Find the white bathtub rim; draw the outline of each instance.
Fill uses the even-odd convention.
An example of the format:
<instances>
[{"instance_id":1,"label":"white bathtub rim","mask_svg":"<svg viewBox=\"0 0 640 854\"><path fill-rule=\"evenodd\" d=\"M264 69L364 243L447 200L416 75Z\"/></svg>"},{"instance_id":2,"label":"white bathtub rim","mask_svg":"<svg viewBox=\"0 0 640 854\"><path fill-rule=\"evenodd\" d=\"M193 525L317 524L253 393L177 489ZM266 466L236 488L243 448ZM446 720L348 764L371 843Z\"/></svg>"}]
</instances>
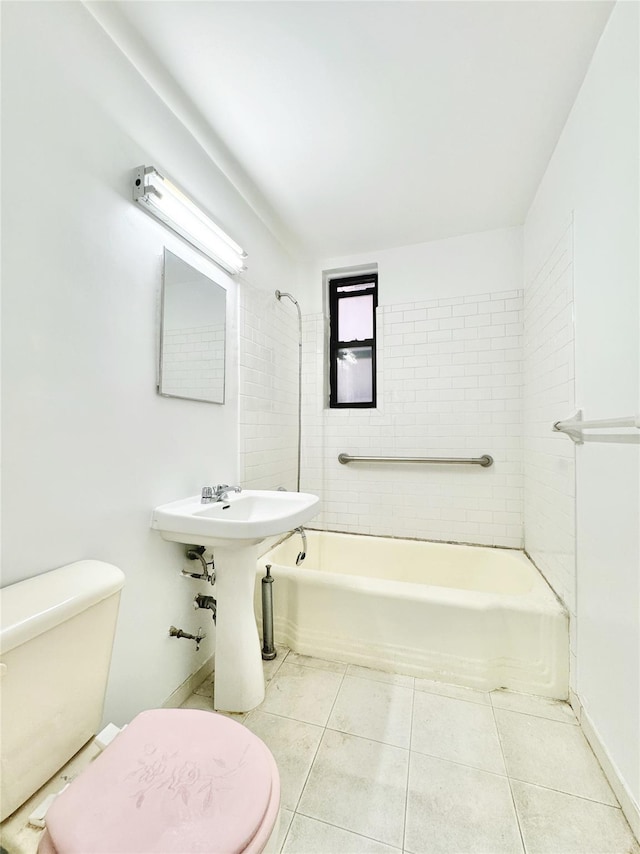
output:
<instances>
[{"instance_id":1,"label":"white bathtub rim","mask_svg":"<svg viewBox=\"0 0 640 854\"><path fill-rule=\"evenodd\" d=\"M463 600L466 607L479 610L501 608L519 611L567 614L566 609L533 564L528 563L535 575L532 589L523 594L510 594L401 581L330 572L323 570L291 567L271 561L271 574L277 584L278 575L289 577L304 586L327 585L347 590L361 590L370 594L387 595L395 599L406 599L436 602L443 604L459 605ZM259 559L257 572L261 573L268 562L263 559L266 555Z\"/></svg>"},{"instance_id":2,"label":"white bathtub rim","mask_svg":"<svg viewBox=\"0 0 640 854\"><path fill-rule=\"evenodd\" d=\"M328 528L317 528L310 525L302 526L307 534L332 534L363 538L384 539L388 540L426 543L486 549L520 553L525 550L521 547L509 546L498 544L476 542L472 541L448 540L420 537L412 537L405 535L380 534L359 532L353 532ZM264 554L276 548L291 537L297 535L295 530L284 535L270 547L265 549Z\"/></svg>"},{"instance_id":3,"label":"white bathtub rim","mask_svg":"<svg viewBox=\"0 0 640 854\"><path fill-rule=\"evenodd\" d=\"M509 547L416 538L357 533L319 529L307 529L307 535L310 541L316 537L321 538L325 536L354 539L385 540L399 545L403 543L443 546L451 546L460 551L477 550L486 553L492 550L499 553L508 553L508 557L518 562L529 572L533 581L533 587L537 587L551 594L557 601L561 601L549 583L544 574L524 548L517 549ZM258 560L267 563L269 556L279 548L297 532L291 531L259 556ZM392 579L374 579L373 577L347 573L327 573L333 577L352 575L354 577L365 577L371 580L392 581ZM531 595L532 589L519 594L502 593L496 590L497 595L504 596L525 597ZM479 591L472 588L454 588L448 589L481 593L489 593L489 591ZM293 569L299 568L282 564L272 560L272 565ZM436 588L445 585L424 585ZM410 584L422 585L415 582L399 582ZM307 557L307 567L302 566L302 571L310 565ZM314 568L313 572L325 572Z\"/></svg>"}]
</instances>

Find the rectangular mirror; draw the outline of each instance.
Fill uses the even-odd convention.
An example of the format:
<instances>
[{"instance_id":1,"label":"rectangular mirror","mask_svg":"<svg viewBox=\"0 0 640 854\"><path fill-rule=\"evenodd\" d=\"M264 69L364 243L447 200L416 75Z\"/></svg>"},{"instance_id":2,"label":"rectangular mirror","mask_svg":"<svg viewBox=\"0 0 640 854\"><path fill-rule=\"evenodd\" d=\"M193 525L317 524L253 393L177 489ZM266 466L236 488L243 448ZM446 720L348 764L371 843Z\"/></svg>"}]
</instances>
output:
<instances>
[{"instance_id":1,"label":"rectangular mirror","mask_svg":"<svg viewBox=\"0 0 640 854\"><path fill-rule=\"evenodd\" d=\"M225 378L225 345L226 289L165 248L164 255L160 349L160 362L158 390L161 395L224 404Z\"/></svg>"}]
</instances>

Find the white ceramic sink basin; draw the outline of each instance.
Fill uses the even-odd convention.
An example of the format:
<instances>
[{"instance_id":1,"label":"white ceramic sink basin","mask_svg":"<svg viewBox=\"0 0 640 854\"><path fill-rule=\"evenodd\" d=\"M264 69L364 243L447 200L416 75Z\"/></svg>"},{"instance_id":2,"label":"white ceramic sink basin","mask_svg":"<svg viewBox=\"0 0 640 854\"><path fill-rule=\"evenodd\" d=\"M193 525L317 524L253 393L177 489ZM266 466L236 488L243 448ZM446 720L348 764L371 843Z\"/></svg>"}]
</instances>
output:
<instances>
[{"instance_id":1,"label":"white ceramic sink basin","mask_svg":"<svg viewBox=\"0 0 640 854\"><path fill-rule=\"evenodd\" d=\"M152 528L158 530L164 539L189 544L209 546L237 546L257 544L267 537L287 532L309 521L318 511L319 498L311 494L294 492L259 490L245 490L239 493L230 492L226 500L202 504L200 496L194 496L157 507L152 515Z\"/></svg>"}]
</instances>

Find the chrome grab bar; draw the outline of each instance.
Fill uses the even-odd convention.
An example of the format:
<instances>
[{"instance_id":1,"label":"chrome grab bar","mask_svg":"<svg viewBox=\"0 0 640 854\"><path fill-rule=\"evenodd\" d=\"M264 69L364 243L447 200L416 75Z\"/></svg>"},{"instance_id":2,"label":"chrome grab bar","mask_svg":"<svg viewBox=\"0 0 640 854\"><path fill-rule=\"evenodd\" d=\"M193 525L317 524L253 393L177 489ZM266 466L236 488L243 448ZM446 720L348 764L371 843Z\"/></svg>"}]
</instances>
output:
<instances>
[{"instance_id":1,"label":"chrome grab bar","mask_svg":"<svg viewBox=\"0 0 640 854\"><path fill-rule=\"evenodd\" d=\"M341 464L347 464L351 462L380 462L403 463L455 464L462 464L479 465L483 467L488 467L492 465L494 461L492 456L485 454L480 457L474 458L430 457L401 457L379 456L354 456L340 452L338 459Z\"/></svg>"}]
</instances>

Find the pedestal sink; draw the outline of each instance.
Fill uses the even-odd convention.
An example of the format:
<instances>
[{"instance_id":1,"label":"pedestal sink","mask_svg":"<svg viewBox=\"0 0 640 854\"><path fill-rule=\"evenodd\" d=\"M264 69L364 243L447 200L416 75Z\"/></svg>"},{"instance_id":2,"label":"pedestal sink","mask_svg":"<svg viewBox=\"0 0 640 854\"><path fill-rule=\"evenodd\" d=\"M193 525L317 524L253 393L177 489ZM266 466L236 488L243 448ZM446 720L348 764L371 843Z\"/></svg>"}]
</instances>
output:
<instances>
[{"instance_id":1,"label":"pedestal sink","mask_svg":"<svg viewBox=\"0 0 640 854\"><path fill-rule=\"evenodd\" d=\"M241 712L248 711L261 703L265 693L260 644L253 607L257 546L267 537L288 532L310 520L318 511L319 498L313 494L260 490L246 490L239 493L230 493L224 500L203 504L199 495L157 507L153 513L151 526L165 539L190 545L199 545L215 548L216 594L217 599L214 704L215 710Z\"/></svg>"}]
</instances>

